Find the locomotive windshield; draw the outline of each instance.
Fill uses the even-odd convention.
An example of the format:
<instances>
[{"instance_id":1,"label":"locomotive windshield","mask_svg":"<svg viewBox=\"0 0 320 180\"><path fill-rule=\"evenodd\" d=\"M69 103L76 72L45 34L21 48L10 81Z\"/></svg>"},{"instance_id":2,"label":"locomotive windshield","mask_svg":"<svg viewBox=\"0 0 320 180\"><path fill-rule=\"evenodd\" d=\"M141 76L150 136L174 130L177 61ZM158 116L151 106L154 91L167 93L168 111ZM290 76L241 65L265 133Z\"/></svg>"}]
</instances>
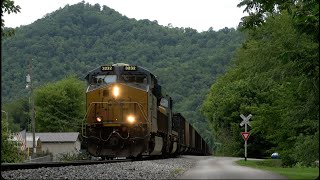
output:
<instances>
[{"instance_id":1,"label":"locomotive windshield","mask_svg":"<svg viewBox=\"0 0 320 180\"><path fill-rule=\"evenodd\" d=\"M148 84L147 76L143 74L122 74L119 79L119 83L120 82L133 86L143 89L146 89Z\"/></svg>"},{"instance_id":2,"label":"locomotive windshield","mask_svg":"<svg viewBox=\"0 0 320 180\"><path fill-rule=\"evenodd\" d=\"M99 75L92 76L89 88L92 89L98 88L98 87L113 83L117 83L118 82L123 83L139 88L143 89L147 89L148 82L147 78L148 79L146 75L142 74L131 74L113 75L107 75L97 74Z\"/></svg>"},{"instance_id":3,"label":"locomotive windshield","mask_svg":"<svg viewBox=\"0 0 320 180\"><path fill-rule=\"evenodd\" d=\"M92 83L90 84L102 84L106 83L107 84L116 82L117 78L117 76L115 75L96 75L98 76L94 76L92 79Z\"/></svg>"},{"instance_id":4,"label":"locomotive windshield","mask_svg":"<svg viewBox=\"0 0 320 180\"><path fill-rule=\"evenodd\" d=\"M136 83L147 84L147 77L144 75L123 75L121 76L123 81L126 83Z\"/></svg>"}]
</instances>

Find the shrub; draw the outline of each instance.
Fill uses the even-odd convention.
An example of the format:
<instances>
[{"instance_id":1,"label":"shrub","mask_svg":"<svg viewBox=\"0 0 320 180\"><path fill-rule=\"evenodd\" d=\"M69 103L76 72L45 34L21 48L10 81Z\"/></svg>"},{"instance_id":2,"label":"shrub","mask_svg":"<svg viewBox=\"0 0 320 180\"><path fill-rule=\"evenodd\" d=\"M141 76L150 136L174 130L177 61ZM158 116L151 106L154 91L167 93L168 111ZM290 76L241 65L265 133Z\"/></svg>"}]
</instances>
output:
<instances>
[{"instance_id":1,"label":"shrub","mask_svg":"<svg viewBox=\"0 0 320 180\"><path fill-rule=\"evenodd\" d=\"M79 151L81 152L75 152L65 153L58 155L57 159L60 161L72 161L83 160L88 159L88 154L85 152Z\"/></svg>"},{"instance_id":2,"label":"shrub","mask_svg":"<svg viewBox=\"0 0 320 180\"><path fill-rule=\"evenodd\" d=\"M292 167L298 162L294 159L293 154L293 153L291 149L287 150L283 150L280 152L280 156L282 161L282 166L285 167Z\"/></svg>"},{"instance_id":3,"label":"shrub","mask_svg":"<svg viewBox=\"0 0 320 180\"><path fill-rule=\"evenodd\" d=\"M299 162L299 165L302 166L313 166L315 165L314 162L319 159L319 132L318 132L313 135L307 136L305 136L301 135L297 137L297 141L296 141L293 154L293 158L294 158L296 162Z\"/></svg>"}]
</instances>

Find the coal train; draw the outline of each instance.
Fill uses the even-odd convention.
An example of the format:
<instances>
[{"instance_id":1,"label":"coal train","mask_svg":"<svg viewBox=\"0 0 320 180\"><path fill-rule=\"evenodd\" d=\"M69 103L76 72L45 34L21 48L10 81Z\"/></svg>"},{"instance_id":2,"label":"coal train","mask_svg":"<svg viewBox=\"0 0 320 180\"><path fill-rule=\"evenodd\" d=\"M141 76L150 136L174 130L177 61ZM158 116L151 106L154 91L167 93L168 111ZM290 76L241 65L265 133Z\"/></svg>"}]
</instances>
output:
<instances>
[{"instance_id":1,"label":"coal train","mask_svg":"<svg viewBox=\"0 0 320 180\"><path fill-rule=\"evenodd\" d=\"M111 159L115 157L140 158L144 156L151 156L174 157L181 154L208 155L210 152L208 145L204 140L188 121L179 113L172 112L172 97L162 95L161 88L155 75L143 67L120 63L111 65L104 65L96 68L88 73L85 78L88 85L86 92L86 115L82 125L83 146L91 156L100 157L104 159Z\"/></svg>"}]
</instances>

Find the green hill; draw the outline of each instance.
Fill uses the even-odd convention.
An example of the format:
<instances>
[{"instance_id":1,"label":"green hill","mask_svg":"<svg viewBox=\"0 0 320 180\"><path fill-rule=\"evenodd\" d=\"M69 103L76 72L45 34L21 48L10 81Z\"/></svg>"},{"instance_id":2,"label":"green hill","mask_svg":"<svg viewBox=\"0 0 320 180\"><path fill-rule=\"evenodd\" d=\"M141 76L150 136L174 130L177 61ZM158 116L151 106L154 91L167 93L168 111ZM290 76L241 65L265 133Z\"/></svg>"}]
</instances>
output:
<instances>
[{"instance_id":1,"label":"green hill","mask_svg":"<svg viewBox=\"0 0 320 180\"><path fill-rule=\"evenodd\" d=\"M218 31L209 30L200 33L190 28L174 28L160 25L155 21L132 19L122 15L106 6L102 7L98 4L92 5L82 2L71 6L67 5L63 8L51 13L29 25L16 28L15 36L3 39L1 53L2 67L2 87L1 91L2 103L12 102L28 95L25 79L29 69L28 61L33 58L33 75L35 88L49 82L60 80L70 74L75 74L83 80L87 72L103 64L111 64L119 62L133 64L145 67L157 75L166 93L174 98L174 111L180 112L204 134L210 135L206 122L199 112L199 108L210 87L215 81L217 75L224 73L237 48L243 42L244 38L240 32L234 29L225 28Z\"/></svg>"}]
</instances>

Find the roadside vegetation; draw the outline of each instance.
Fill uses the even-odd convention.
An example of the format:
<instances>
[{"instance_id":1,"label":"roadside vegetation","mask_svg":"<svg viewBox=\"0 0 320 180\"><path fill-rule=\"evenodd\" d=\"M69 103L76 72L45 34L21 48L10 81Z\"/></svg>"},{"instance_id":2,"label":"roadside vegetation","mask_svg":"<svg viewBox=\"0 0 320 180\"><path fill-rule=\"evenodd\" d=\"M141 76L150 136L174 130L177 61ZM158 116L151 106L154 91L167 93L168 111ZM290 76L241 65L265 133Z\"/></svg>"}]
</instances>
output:
<instances>
[{"instance_id":1,"label":"roadside vegetation","mask_svg":"<svg viewBox=\"0 0 320 180\"><path fill-rule=\"evenodd\" d=\"M271 171L271 172L279 174L288 178L289 179L315 179L319 177L319 168L314 165L310 167L303 166L298 164L292 167L283 167L282 160L280 159L268 159L259 161L255 160L246 160L248 161L240 160L235 163L239 164L239 165L251 167L263 170Z\"/></svg>"},{"instance_id":2,"label":"roadside vegetation","mask_svg":"<svg viewBox=\"0 0 320 180\"><path fill-rule=\"evenodd\" d=\"M58 158L57 156L58 161L65 162L77 161L82 160L87 160L89 159L89 155L85 152L81 152L81 151L79 152L75 152L65 153L58 155Z\"/></svg>"},{"instance_id":3,"label":"roadside vegetation","mask_svg":"<svg viewBox=\"0 0 320 180\"><path fill-rule=\"evenodd\" d=\"M8 119L6 119L7 117L6 118L2 112L1 117L1 163L12 163L19 162L23 161L25 155L15 143L9 140L11 130L10 132L9 130L8 123ZM14 2L10 0L3 0L1 4L1 10L2 8L1 15L1 37L8 37L14 35L14 30L9 28L10 29L5 29L5 22L2 17L3 17L3 13L16 13L20 12L20 6L14 4ZM2 105L1 103L1 107L2 109Z\"/></svg>"},{"instance_id":4,"label":"roadside vegetation","mask_svg":"<svg viewBox=\"0 0 320 180\"><path fill-rule=\"evenodd\" d=\"M212 86L202 107L202 112L207 118L216 138L215 154L220 154L226 156L244 156L243 140L240 133L245 129L239 125L242 120L238 115L243 114L247 116L252 113L253 117L249 120L251 125L248 129L250 136L248 140L248 155L257 158L268 157L275 152L279 152L284 166L294 166L298 164L310 167L319 157L319 15L319 1L283 0L270 1L264 0L244 0L238 6L246 6L246 11L251 12L249 16L243 18L241 29L246 35L246 40L238 50L230 67L224 75L219 77Z\"/></svg>"}]
</instances>

